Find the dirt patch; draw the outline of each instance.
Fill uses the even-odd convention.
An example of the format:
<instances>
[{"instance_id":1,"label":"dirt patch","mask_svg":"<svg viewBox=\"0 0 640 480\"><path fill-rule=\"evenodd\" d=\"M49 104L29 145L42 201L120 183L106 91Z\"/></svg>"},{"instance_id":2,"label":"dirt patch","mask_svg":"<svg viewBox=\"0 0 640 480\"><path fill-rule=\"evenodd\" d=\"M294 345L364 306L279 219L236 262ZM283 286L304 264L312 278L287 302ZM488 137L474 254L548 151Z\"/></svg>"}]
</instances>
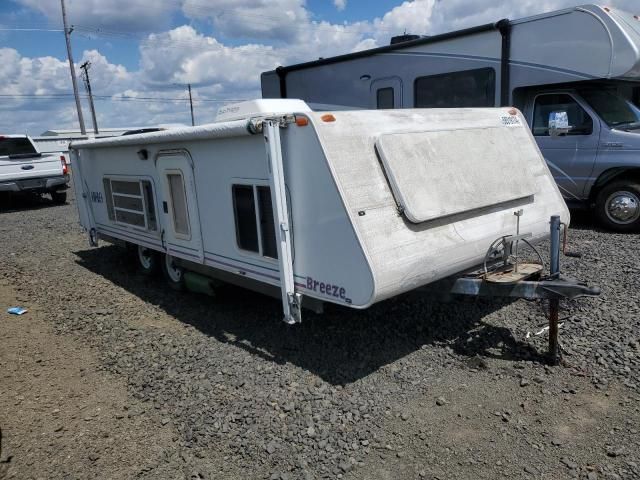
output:
<instances>
[{"instance_id":1,"label":"dirt patch","mask_svg":"<svg viewBox=\"0 0 640 480\"><path fill-rule=\"evenodd\" d=\"M2 460L12 457L5 465L4 477L8 479L51 478L130 478L162 468L162 457L165 450L171 448L175 435L171 423L159 428L163 421L159 412L148 411L128 395L126 380L102 371L93 351L72 337L55 335L46 319L52 314L45 307L31 303L27 305L29 312L21 316L9 315L5 307L24 304L11 286L0 282L0 322L2 334L0 353L0 427L2 431ZM152 442L145 432L151 427L155 431Z\"/></svg>"}]
</instances>

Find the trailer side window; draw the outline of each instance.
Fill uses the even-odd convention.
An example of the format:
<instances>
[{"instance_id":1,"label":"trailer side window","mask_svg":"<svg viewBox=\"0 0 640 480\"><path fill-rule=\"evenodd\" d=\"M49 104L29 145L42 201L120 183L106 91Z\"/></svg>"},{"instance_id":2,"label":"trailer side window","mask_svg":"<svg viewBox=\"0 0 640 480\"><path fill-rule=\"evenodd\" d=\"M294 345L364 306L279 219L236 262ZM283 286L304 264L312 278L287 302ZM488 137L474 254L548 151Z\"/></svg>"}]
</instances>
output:
<instances>
[{"instance_id":1,"label":"trailer side window","mask_svg":"<svg viewBox=\"0 0 640 480\"><path fill-rule=\"evenodd\" d=\"M234 185L232 189L234 205L236 228L236 236L238 245L241 249L259 253L258 238L254 193L253 186L247 185Z\"/></svg>"},{"instance_id":2,"label":"trailer side window","mask_svg":"<svg viewBox=\"0 0 640 480\"><path fill-rule=\"evenodd\" d=\"M127 180L104 177L103 182L108 216L111 221L121 224L154 231L157 230L157 224L154 205L153 189L150 181L146 180Z\"/></svg>"},{"instance_id":3,"label":"trailer side window","mask_svg":"<svg viewBox=\"0 0 640 480\"><path fill-rule=\"evenodd\" d=\"M254 252L266 257L277 258L277 250L273 211L272 206L270 188L266 186L246 185L232 185L232 191L236 230L236 236L238 247L244 250Z\"/></svg>"},{"instance_id":4,"label":"trailer side window","mask_svg":"<svg viewBox=\"0 0 640 480\"><path fill-rule=\"evenodd\" d=\"M545 94L537 97L535 103L533 128L532 128L534 136L549 136L549 118L551 113L560 111L567 112L571 129L567 135L590 135L593 131L593 121L588 113L578 104L574 98L567 94Z\"/></svg>"},{"instance_id":5,"label":"trailer side window","mask_svg":"<svg viewBox=\"0 0 640 480\"><path fill-rule=\"evenodd\" d=\"M376 94L377 104L376 102L377 109L394 109L394 89L391 87L386 87L378 89Z\"/></svg>"},{"instance_id":6,"label":"trailer side window","mask_svg":"<svg viewBox=\"0 0 640 480\"><path fill-rule=\"evenodd\" d=\"M496 76L494 68L477 69L415 78L414 87L414 102L416 108L459 108L482 107L495 107L495 92Z\"/></svg>"}]
</instances>

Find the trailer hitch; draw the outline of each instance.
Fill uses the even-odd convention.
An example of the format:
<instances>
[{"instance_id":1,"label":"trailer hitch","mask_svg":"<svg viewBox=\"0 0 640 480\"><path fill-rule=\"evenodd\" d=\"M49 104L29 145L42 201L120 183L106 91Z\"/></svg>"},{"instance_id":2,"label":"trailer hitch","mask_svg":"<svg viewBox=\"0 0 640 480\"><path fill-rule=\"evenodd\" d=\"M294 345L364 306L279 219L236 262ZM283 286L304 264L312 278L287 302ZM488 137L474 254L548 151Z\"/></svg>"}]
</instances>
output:
<instances>
[{"instance_id":1,"label":"trailer hitch","mask_svg":"<svg viewBox=\"0 0 640 480\"><path fill-rule=\"evenodd\" d=\"M558 331L559 303L561 299L572 300L583 297L594 297L600 295L601 289L596 286L589 286L570 277L561 275L560 270L560 254L561 250L560 231L562 226L559 216L552 216L550 222L550 260L549 275L542 276L544 265L541 255L528 241L530 234L520 234L519 229L521 210L514 213L517 218L516 235L502 237L493 242L488 250L482 270L470 273L454 280L450 292L454 294L476 296L523 298L530 300L549 300L549 334L548 361L552 364L557 364L559 360ZM530 246L538 256L540 263L521 262L518 253L518 245L521 241ZM566 249L566 224L565 227L565 239L562 251ZM489 268L491 261L494 265Z\"/></svg>"}]
</instances>

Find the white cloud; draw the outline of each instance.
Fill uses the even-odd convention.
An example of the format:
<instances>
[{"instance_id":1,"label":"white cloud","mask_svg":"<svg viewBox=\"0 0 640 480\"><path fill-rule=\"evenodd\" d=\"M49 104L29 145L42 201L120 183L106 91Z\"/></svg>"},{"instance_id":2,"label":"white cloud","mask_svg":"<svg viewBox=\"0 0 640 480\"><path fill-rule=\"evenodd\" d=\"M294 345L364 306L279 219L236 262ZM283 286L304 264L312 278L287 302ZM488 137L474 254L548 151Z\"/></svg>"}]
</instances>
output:
<instances>
[{"instance_id":1,"label":"white cloud","mask_svg":"<svg viewBox=\"0 0 640 480\"><path fill-rule=\"evenodd\" d=\"M172 12L176 7L162 1L148 0L65 0L68 19L70 25L91 26L99 26L105 30L146 31L168 27ZM61 25L62 21L60 0L13 0L18 3L45 15L52 24Z\"/></svg>"},{"instance_id":2,"label":"white cloud","mask_svg":"<svg viewBox=\"0 0 640 480\"><path fill-rule=\"evenodd\" d=\"M404 33L434 34L494 21L507 17L512 19L578 4L580 0L436 0L405 1L378 18L342 24L314 20L303 0L184 0L67 0L72 23L94 25L117 30L155 30L160 32L147 35L139 46L139 68L132 70L114 62L104 55L105 48L84 51L78 64L88 60L93 64L90 71L94 95L110 97L95 100L101 126L139 126L190 121L184 84L192 83L197 123L211 121L219 104L210 100L255 98L260 95L259 74L275 67L370 48L388 43L391 36ZM71 84L66 59L47 56L29 58L10 48L0 48L0 95L58 95L71 93ZM0 101L0 132L27 130L35 134L52 127L63 128L77 125L73 97L66 96L35 99L20 97ZM13 0L46 15L53 22L60 23L59 0ZM163 28L178 11L193 21L193 26L184 25L167 30ZM640 11L636 0L608 0L613 7ZM205 34L195 28L203 22L209 24L215 33ZM333 0L337 9L346 4L346 0ZM88 128L88 109L83 99ZM163 98L159 103L146 98Z\"/></svg>"},{"instance_id":3,"label":"white cloud","mask_svg":"<svg viewBox=\"0 0 640 480\"><path fill-rule=\"evenodd\" d=\"M305 8L303 0L210 0L205 7L202 0L184 0L182 11L188 18L209 20L218 33L228 37L262 39L286 41L299 34L300 30L309 20L309 11Z\"/></svg>"},{"instance_id":4,"label":"white cloud","mask_svg":"<svg viewBox=\"0 0 640 480\"><path fill-rule=\"evenodd\" d=\"M347 2L347 0L334 0L334 4L337 9L337 10L342 11L346 8Z\"/></svg>"}]
</instances>

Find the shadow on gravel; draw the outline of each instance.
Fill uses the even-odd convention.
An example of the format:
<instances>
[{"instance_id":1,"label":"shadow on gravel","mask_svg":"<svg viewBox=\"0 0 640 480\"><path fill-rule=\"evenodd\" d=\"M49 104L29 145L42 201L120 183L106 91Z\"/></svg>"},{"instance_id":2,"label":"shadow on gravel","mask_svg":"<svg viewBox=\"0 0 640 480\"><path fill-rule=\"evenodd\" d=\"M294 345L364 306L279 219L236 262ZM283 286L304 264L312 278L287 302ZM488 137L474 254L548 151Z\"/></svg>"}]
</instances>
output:
<instances>
[{"instance_id":1,"label":"shadow on gravel","mask_svg":"<svg viewBox=\"0 0 640 480\"><path fill-rule=\"evenodd\" d=\"M27 193L12 193L2 192L0 195L0 214L13 212L35 210L58 206L48 197L44 197L40 195Z\"/></svg>"},{"instance_id":2,"label":"shadow on gravel","mask_svg":"<svg viewBox=\"0 0 640 480\"><path fill-rule=\"evenodd\" d=\"M80 265L105 278L143 300L161 308L170 315L219 341L232 344L264 359L281 364L290 363L315 374L334 385L345 385L371 374L381 367L423 348L427 348L426 362L448 355L443 347L448 347L472 368L483 368L483 356L513 361L525 360L544 361L528 344L516 340L508 328L486 323L484 318L512 302L499 299L487 300L461 299L446 303L424 292L412 292L375 305L363 312L327 304L325 313L320 315L304 310L302 324L292 327L281 322L281 306L278 300L236 287L226 286L219 289L215 298L187 293L180 294L170 290L161 278L150 280L137 273L135 260L120 247L104 246L96 249L75 252Z\"/></svg>"},{"instance_id":3,"label":"shadow on gravel","mask_svg":"<svg viewBox=\"0 0 640 480\"><path fill-rule=\"evenodd\" d=\"M570 230L591 230L601 232L606 232L606 230L602 229L598 224L593 213L589 210L583 209L572 209L570 212L571 215Z\"/></svg>"}]
</instances>

